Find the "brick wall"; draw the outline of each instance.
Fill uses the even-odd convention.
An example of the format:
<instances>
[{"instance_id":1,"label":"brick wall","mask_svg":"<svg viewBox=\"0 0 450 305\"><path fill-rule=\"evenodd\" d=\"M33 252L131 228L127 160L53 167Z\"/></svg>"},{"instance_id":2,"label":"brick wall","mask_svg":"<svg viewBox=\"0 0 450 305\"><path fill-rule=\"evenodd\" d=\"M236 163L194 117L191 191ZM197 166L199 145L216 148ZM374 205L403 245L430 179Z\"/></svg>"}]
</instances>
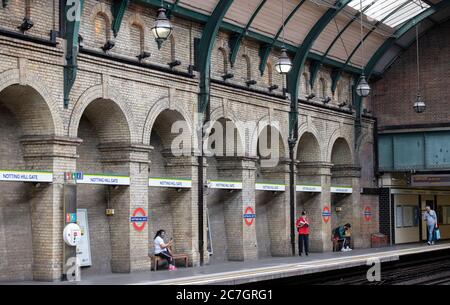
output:
<instances>
[{"instance_id":1,"label":"brick wall","mask_svg":"<svg viewBox=\"0 0 450 305\"><path fill-rule=\"evenodd\" d=\"M450 20L428 31L419 40L421 88L421 94L427 106L426 112L419 114L415 113L412 107L417 93L416 43L412 44L394 63L386 72L381 80L374 83L371 103L380 128L393 125L398 126L415 124L448 123L450 111L447 105L450 95L448 84L450 62L448 54L450 53Z\"/></svg>"},{"instance_id":2,"label":"brick wall","mask_svg":"<svg viewBox=\"0 0 450 305\"><path fill-rule=\"evenodd\" d=\"M163 153L173 138L167 131L173 120L185 120L193 131L196 118L198 85L197 80L82 53L78 57L78 75L72 90L68 110L63 107L63 44L61 39L55 48L0 36L0 106L11 107L11 113L1 112L6 122L15 116L25 135L47 136L36 143L28 141L24 146L28 156L26 168L54 170L55 180L51 187L36 192L22 201L34 207L35 214L31 216L35 229L30 233L31 225L25 226L27 234L37 241L33 254L35 261L35 279L59 279L62 261L61 220L63 173L81 167L85 170L130 174L132 186L111 190L111 203L117 214L109 220L110 242L107 237L100 241L100 236L108 234L107 219L104 215L105 202L104 187L80 187L79 207L87 207L92 230L91 239L95 265L88 272L108 272L109 250L112 271L123 272L149 269L147 254L156 230L163 227L176 238L176 247L190 255L194 263L198 263L197 166L192 157L174 158ZM289 197L287 192L271 200L269 196L256 196L254 188L257 173L254 159L217 163L213 158L208 160L207 174L210 179L244 180L244 190L232 193L210 190L205 201L211 220L214 253L213 260L257 258L258 254L267 255L270 241L271 251L286 247L275 245L274 241L289 242L290 230L287 226L286 209ZM153 54L146 62L165 66L174 58L183 62L176 70L185 71L193 61L193 40L201 35L201 25L174 17L173 22L175 29L174 41L165 43L159 51L148 29L156 14L154 10L132 4L126 12L115 46L109 53L133 60L141 50L141 36L135 25L143 24L144 49ZM284 148L281 152L286 158L289 103L275 97L213 83L211 87L211 116L213 120L254 121L278 122ZM299 134L311 133L319 145L310 149L308 140L297 147L308 157L300 161L330 163L334 143L339 138L345 138L350 147L333 161L350 158L349 163L357 163L353 140L354 115L301 103L299 113ZM86 1L82 19L81 33L87 49L99 50L106 38L108 25L111 21L109 1L92 1ZM248 71L258 83L253 87L268 91L269 72L261 76L258 67L258 43L245 38L234 68L228 62L228 70L236 75L230 82L244 86ZM301 181L322 184L324 191L315 201L300 201L299 206L310 203L308 209L316 214L317 224L315 234L319 251L328 251L329 224L324 224L320 217L321 207L331 202L329 166L328 173L309 176ZM46 38L58 16L42 6L45 1L32 1L36 6L31 10L37 25L27 34ZM148 176L153 177L163 176L192 178L193 189L181 192L147 187ZM21 1L10 1L7 9L0 8L1 18L0 27L16 31L16 24L23 19ZM228 52L228 34L221 32L214 46L211 76L220 80L224 62L217 50L222 47ZM130 212L141 206L148 210L149 222L143 232L135 232L129 222ZM256 157L258 137L256 130L239 131L247 157ZM19 167L22 161L12 149L19 149L19 144L9 145L2 142L0 151L8 151L0 159L1 164ZM242 219L243 206L253 206L257 211L256 225L247 228ZM318 76L327 82L326 94L330 94L329 68L324 67ZM286 180L286 173L265 173L264 180ZM339 99L346 99L346 83L351 80L349 75L343 75ZM371 120L364 120L363 133L370 139ZM272 72L272 83L281 86L281 76ZM275 49L270 56L272 67L279 54ZM77 136L85 141L76 153ZM16 135L2 128L3 135ZM221 165L228 163L234 168L228 170ZM2 191L2 197L16 198ZM154 146L154 151L148 152L148 145ZM92 125L87 128L85 118ZM174 54L170 43L175 43ZM303 89L307 79L302 78ZM28 195L22 188L19 193ZM0 232L12 231L9 227Z\"/></svg>"}]
</instances>

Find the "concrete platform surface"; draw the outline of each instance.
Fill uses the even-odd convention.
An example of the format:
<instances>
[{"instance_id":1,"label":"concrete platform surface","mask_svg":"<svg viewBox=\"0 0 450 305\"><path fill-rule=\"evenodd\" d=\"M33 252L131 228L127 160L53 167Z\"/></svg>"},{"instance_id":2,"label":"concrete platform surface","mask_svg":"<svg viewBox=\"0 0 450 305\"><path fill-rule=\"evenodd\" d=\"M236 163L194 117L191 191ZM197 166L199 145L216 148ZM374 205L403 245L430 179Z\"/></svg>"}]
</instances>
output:
<instances>
[{"instance_id":1,"label":"concrete platform surface","mask_svg":"<svg viewBox=\"0 0 450 305\"><path fill-rule=\"evenodd\" d=\"M350 252L312 253L307 257L274 257L244 262L227 262L197 267L185 268L181 267L174 271L163 269L159 271L150 271L127 274L109 274L81 277L81 282L55 282L51 283L31 281L11 282L4 282L0 284L6 284L33 285L37 284L52 285L180 285L231 284L234 285L301 275L338 269L350 268L367 264L369 260L377 259L381 262L385 262L398 260L401 256L450 249L450 241L444 241L430 247L424 243L416 244L400 245L381 248L357 249Z\"/></svg>"}]
</instances>

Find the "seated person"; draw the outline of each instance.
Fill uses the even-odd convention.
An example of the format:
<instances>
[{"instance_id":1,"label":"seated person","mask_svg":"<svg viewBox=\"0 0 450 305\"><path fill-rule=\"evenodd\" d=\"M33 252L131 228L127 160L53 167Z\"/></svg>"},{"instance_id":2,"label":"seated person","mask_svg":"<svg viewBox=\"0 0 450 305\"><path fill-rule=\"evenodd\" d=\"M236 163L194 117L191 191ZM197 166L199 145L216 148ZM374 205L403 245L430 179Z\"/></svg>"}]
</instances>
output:
<instances>
[{"instance_id":1,"label":"seated person","mask_svg":"<svg viewBox=\"0 0 450 305\"><path fill-rule=\"evenodd\" d=\"M351 233L350 229L352 225L348 223L346 224L338 227L333 230L333 236L340 241L342 241L342 247L340 251L345 252L353 250L349 247L351 239Z\"/></svg>"},{"instance_id":2,"label":"seated person","mask_svg":"<svg viewBox=\"0 0 450 305\"><path fill-rule=\"evenodd\" d=\"M158 230L154 238L155 257L156 256L158 256L167 260L169 266L168 270L171 271L176 270L176 268L174 265L174 260L171 252L168 247L171 247L173 243L172 237L168 243L164 243L165 231L163 230Z\"/></svg>"}]
</instances>

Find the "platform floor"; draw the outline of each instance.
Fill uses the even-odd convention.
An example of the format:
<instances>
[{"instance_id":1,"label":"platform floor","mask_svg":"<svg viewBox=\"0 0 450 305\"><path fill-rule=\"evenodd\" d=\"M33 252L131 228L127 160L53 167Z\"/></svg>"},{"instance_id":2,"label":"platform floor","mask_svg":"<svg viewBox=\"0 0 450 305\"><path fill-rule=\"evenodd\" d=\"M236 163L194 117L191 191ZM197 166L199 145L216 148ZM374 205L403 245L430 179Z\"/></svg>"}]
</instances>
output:
<instances>
[{"instance_id":1,"label":"platform floor","mask_svg":"<svg viewBox=\"0 0 450 305\"><path fill-rule=\"evenodd\" d=\"M450 249L450 241L442 241L435 245L429 246L423 243L391 246L382 248L357 249L350 252L312 253L307 257L275 257L243 262L227 262L197 267L185 268L181 267L176 271L168 271L164 269L157 271L140 272L129 274L111 274L82 277L80 282L59 282L49 283L32 281L10 282L4 282L0 284L14 284L31 285L35 284L58 285L64 284L75 285L194 285L217 284L241 284L301 275L338 269L349 268L368 264L368 260L377 258L382 262L394 261L405 255L418 254L426 252Z\"/></svg>"}]
</instances>

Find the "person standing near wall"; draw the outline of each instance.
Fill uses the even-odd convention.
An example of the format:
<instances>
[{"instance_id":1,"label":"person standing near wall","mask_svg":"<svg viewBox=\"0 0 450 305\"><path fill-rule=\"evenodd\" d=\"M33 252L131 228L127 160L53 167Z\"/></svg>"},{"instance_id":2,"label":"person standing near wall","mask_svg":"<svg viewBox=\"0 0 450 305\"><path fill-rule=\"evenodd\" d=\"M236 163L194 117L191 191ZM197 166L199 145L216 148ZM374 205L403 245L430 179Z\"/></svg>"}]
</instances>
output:
<instances>
[{"instance_id":1,"label":"person standing near wall","mask_svg":"<svg viewBox=\"0 0 450 305\"><path fill-rule=\"evenodd\" d=\"M307 256L309 255L309 221L306 215L306 211L303 211L301 215L298 219L296 223L296 226L298 230L299 238L298 242L299 252L299 256L301 256L303 251L303 245L304 245L306 257Z\"/></svg>"},{"instance_id":2,"label":"person standing near wall","mask_svg":"<svg viewBox=\"0 0 450 305\"><path fill-rule=\"evenodd\" d=\"M434 239L433 241L434 234L434 230L437 229L437 218L436 211L432 210L430 206L426 206L426 210L423 216L423 219L426 223L427 227L428 239L427 244L430 245L434 244Z\"/></svg>"}]
</instances>

